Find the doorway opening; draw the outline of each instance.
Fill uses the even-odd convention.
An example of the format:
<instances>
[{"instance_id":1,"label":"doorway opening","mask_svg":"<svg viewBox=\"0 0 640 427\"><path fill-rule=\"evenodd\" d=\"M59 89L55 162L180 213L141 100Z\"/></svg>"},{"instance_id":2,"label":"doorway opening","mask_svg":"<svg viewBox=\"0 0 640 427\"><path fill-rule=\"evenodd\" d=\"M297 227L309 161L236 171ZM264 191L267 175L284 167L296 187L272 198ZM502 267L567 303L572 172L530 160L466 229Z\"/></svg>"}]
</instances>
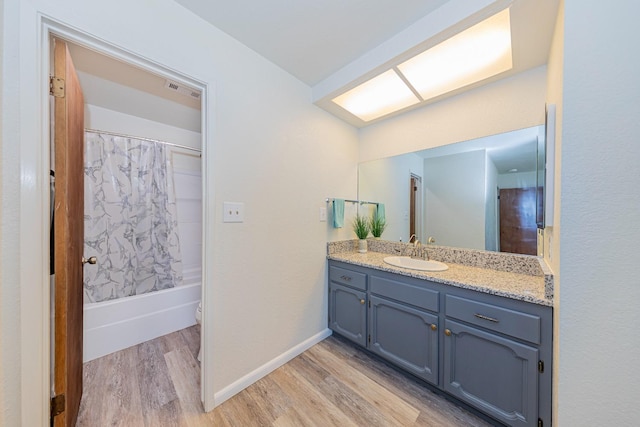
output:
<instances>
[{"instance_id":1,"label":"doorway opening","mask_svg":"<svg viewBox=\"0 0 640 427\"><path fill-rule=\"evenodd\" d=\"M87 260L96 257L96 265L90 261L84 265L85 278L80 301L84 300L80 321L85 320L80 339L85 349L64 348L64 358L87 362L152 339L195 325L197 309L203 293L203 222L204 196L202 144L204 131L202 103L204 88L186 78L156 67L152 70L127 61L127 57L109 55L87 41L55 37L50 43L66 44L68 55L78 81L78 89L84 96L82 134L79 141L85 140L81 150L87 153L89 140L93 145L91 162L82 164L84 182L92 179L111 186L112 194L103 186L94 187L80 198L84 215L84 230L91 230L82 250ZM164 234L165 241L150 244L146 227L157 221L141 213L142 202L153 188L160 186L159 181L140 187L141 182L158 170L165 186L172 187L175 215L170 221L175 225L175 235ZM165 263L156 262L146 266L135 265L148 258L149 254L130 253L147 245L149 250L169 247L169 239L180 263L179 272L174 275L171 283L155 280ZM52 119L51 174L66 167L66 162L54 160L57 147L53 142L60 132ZM62 349L54 333L52 342L52 390L55 398L54 382L60 359L56 352ZM56 232L50 239L57 247L52 260L67 251ZM53 184L52 208L68 195ZM153 159L146 169L134 167L136 161ZM116 227L124 225L123 216L137 221L137 226L129 220L118 237ZM51 62L52 82L57 83L53 54ZM58 290L54 274L51 293L53 300ZM52 304L52 333L58 319ZM166 191L160 195L165 201L171 198ZM119 158L110 164L109 154ZM145 276L151 270L155 277ZM136 196L134 187L141 191Z\"/></svg>"}]
</instances>

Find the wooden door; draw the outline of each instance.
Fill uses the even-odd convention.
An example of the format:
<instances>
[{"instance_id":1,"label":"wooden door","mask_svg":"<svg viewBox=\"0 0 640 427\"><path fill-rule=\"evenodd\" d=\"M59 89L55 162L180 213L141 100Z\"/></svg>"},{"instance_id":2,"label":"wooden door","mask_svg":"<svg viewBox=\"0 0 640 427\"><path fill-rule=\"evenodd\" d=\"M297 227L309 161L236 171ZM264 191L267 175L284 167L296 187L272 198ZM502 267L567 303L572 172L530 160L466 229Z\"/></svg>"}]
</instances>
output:
<instances>
[{"instance_id":1,"label":"wooden door","mask_svg":"<svg viewBox=\"0 0 640 427\"><path fill-rule=\"evenodd\" d=\"M410 225L409 236L416 235L416 197L417 187L416 178L413 176L411 176L410 181L410 201L409 214L410 218L409 219ZM414 239L417 240L417 237Z\"/></svg>"},{"instance_id":2,"label":"wooden door","mask_svg":"<svg viewBox=\"0 0 640 427\"><path fill-rule=\"evenodd\" d=\"M500 189L499 199L500 229L500 251L514 253L532 255L537 255L537 236L536 213L536 187L529 188Z\"/></svg>"},{"instance_id":3,"label":"wooden door","mask_svg":"<svg viewBox=\"0 0 640 427\"><path fill-rule=\"evenodd\" d=\"M53 82L54 108L54 155L55 181L54 210L54 270L55 274L54 359L54 398L52 404L52 413L61 412L54 417L54 426L75 426L82 392L83 281L82 265L83 245L83 202L84 100L77 76L66 45L62 40L54 39L54 78Z\"/></svg>"}]
</instances>

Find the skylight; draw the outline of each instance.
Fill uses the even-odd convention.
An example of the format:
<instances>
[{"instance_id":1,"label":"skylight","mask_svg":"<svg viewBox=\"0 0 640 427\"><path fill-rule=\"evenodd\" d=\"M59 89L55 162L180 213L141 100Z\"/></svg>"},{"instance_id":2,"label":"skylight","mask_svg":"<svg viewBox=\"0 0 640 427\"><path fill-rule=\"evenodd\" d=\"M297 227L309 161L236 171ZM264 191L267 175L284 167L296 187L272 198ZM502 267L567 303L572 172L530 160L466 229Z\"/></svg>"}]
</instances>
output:
<instances>
[{"instance_id":1,"label":"skylight","mask_svg":"<svg viewBox=\"0 0 640 427\"><path fill-rule=\"evenodd\" d=\"M364 83L331 100L362 120L367 122L405 108L428 100L499 74L512 68L512 55L509 8L463 31Z\"/></svg>"},{"instance_id":2,"label":"skylight","mask_svg":"<svg viewBox=\"0 0 640 427\"><path fill-rule=\"evenodd\" d=\"M392 69L385 72L333 99L333 102L365 121L369 121L418 103L421 101Z\"/></svg>"}]
</instances>

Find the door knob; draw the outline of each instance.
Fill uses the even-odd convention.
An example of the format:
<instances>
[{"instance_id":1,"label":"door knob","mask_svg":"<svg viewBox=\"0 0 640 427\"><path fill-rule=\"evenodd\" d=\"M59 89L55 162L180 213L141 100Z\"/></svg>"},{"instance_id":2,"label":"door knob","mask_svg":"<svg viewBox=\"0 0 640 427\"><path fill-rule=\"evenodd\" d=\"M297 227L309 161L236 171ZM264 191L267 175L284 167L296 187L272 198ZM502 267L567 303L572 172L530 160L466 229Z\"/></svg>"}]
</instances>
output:
<instances>
[{"instance_id":1,"label":"door knob","mask_svg":"<svg viewBox=\"0 0 640 427\"><path fill-rule=\"evenodd\" d=\"M82 257L82 263L83 265L87 263L91 264L93 265L97 263L97 258L96 256L92 256L88 258Z\"/></svg>"}]
</instances>

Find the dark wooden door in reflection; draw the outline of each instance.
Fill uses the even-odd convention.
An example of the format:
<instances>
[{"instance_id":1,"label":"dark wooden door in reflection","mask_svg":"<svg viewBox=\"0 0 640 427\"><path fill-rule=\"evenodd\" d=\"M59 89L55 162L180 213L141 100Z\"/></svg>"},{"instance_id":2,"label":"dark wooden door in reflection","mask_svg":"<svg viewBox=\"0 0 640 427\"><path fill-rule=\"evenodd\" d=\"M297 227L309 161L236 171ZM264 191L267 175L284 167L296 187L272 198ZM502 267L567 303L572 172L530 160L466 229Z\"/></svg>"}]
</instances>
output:
<instances>
[{"instance_id":1,"label":"dark wooden door in reflection","mask_svg":"<svg viewBox=\"0 0 640 427\"><path fill-rule=\"evenodd\" d=\"M537 255L536 199L536 190L534 186L529 188L500 189L500 252L506 252L533 255Z\"/></svg>"},{"instance_id":2,"label":"dark wooden door in reflection","mask_svg":"<svg viewBox=\"0 0 640 427\"><path fill-rule=\"evenodd\" d=\"M416 235L416 196L417 188L416 177L411 176L410 181L410 207L409 211L410 219L410 227L409 236Z\"/></svg>"}]
</instances>

